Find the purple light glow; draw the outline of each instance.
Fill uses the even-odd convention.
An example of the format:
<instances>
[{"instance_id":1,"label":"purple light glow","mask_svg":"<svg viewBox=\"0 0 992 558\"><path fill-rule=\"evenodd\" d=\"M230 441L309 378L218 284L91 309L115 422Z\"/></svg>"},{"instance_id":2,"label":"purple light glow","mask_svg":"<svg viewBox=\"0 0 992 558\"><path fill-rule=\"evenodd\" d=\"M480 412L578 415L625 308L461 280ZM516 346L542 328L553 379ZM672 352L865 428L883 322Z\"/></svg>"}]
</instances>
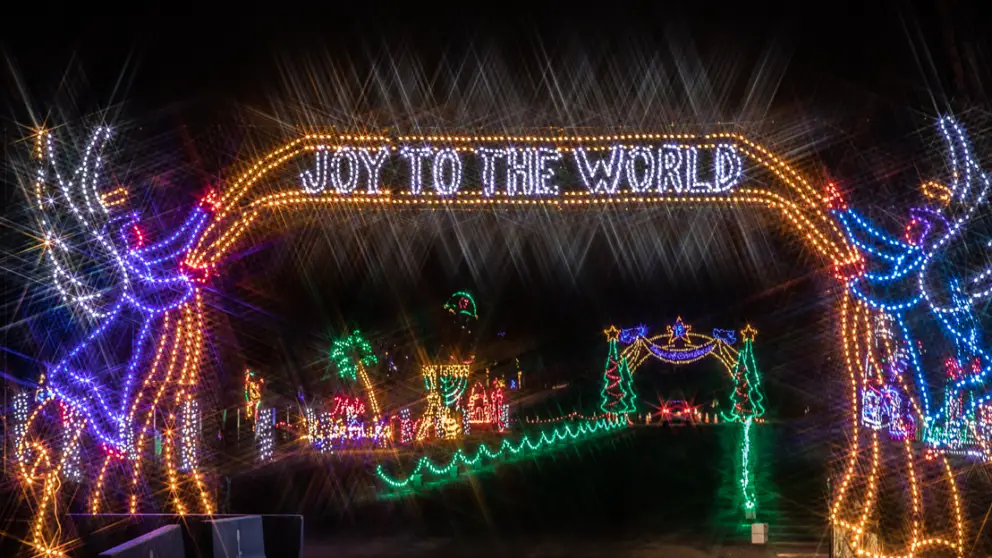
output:
<instances>
[{"instance_id":1,"label":"purple light glow","mask_svg":"<svg viewBox=\"0 0 992 558\"><path fill-rule=\"evenodd\" d=\"M687 362L696 360L710 353L716 346L715 342L711 341L704 345L687 350L677 350L667 349L654 345L649 345L649 348L653 354L664 360L676 362Z\"/></svg>"}]
</instances>

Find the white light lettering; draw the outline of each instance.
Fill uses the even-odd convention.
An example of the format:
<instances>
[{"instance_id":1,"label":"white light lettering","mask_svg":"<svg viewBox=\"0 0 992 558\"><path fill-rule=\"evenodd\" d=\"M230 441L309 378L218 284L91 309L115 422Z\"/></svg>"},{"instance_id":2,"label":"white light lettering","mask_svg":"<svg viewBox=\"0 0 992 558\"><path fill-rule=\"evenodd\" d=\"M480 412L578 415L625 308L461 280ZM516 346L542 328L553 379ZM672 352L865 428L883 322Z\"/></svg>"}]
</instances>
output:
<instances>
[{"instance_id":1,"label":"white light lettering","mask_svg":"<svg viewBox=\"0 0 992 558\"><path fill-rule=\"evenodd\" d=\"M610 148L608 160L600 159L590 165L586 148L576 148L575 153L576 162L582 182L589 191L595 193L605 193L612 194L616 193L620 178L624 152L624 148L620 146Z\"/></svg>"},{"instance_id":2,"label":"white light lettering","mask_svg":"<svg viewBox=\"0 0 992 558\"><path fill-rule=\"evenodd\" d=\"M349 147L342 147L337 149L330 159L330 174L331 184L338 193L350 193L354 191L358 184L359 180L359 164L358 157L354 151ZM347 161L347 181L342 176L344 166L343 161Z\"/></svg>"},{"instance_id":3,"label":"white light lettering","mask_svg":"<svg viewBox=\"0 0 992 558\"><path fill-rule=\"evenodd\" d=\"M532 184L532 150L528 149L509 148L505 150L507 161L507 178L506 189L508 195L513 196L522 193L529 196L533 191Z\"/></svg>"},{"instance_id":4,"label":"white light lettering","mask_svg":"<svg viewBox=\"0 0 992 558\"><path fill-rule=\"evenodd\" d=\"M462 176L462 162L458 153L452 148L439 149L434 158L432 171L433 179L433 185L436 192L441 195L452 195L456 193L461 186ZM445 182L445 174L449 174L449 180Z\"/></svg>"},{"instance_id":5,"label":"white light lettering","mask_svg":"<svg viewBox=\"0 0 992 558\"><path fill-rule=\"evenodd\" d=\"M369 176L366 193L378 193L382 169L389 155L389 150L385 147L381 147L373 152L371 149L360 149L359 154L362 162Z\"/></svg>"},{"instance_id":6,"label":"white light lettering","mask_svg":"<svg viewBox=\"0 0 992 558\"><path fill-rule=\"evenodd\" d=\"M660 172L658 173L659 185L659 192L664 193L673 191L677 193L683 192L683 186L679 171L682 160L682 151L679 145L668 144L662 146L659 150L659 155L661 162Z\"/></svg>"},{"instance_id":7,"label":"white light lettering","mask_svg":"<svg viewBox=\"0 0 992 558\"><path fill-rule=\"evenodd\" d=\"M654 154L648 147L640 146L629 149L627 157L626 168L627 180L631 190L637 193L642 193L650 190L653 185L656 165ZM637 165L639 159L643 162L644 168L643 173L639 178L638 173Z\"/></svg>"},{"instance_id":8,"label":"white light lettering","mask_svg":"<svg viewBox=\"0 0 992 558\"><path fill-rule=\"evenodd\" d=\"M575 169L564 171L559 166L569 149L550 147L476 147L467 149L441 144L436 146L428 138L423 144L373 147L331 147L320 145L312 147L315 159L313 167L299 173L302 191L314 194L323 193L330 185L337 194L357 193L361 187L368 194L379 194L389 166L394 152L407 162L409 196L426 195L425 187L433 190L436 195L451 196L463 191L491 199L500 189L507 197L561 197L565 188L577 189L575 182L581 182L587 194L611 196L626 193L645 195L652 193L674 195L723 193L731 191L742 183L746 156L732 141L706 145L686 143L651 143L591 148L578 146L574 148ZM479 165L479 184L463 186L465 168ZM501 159L506 166L496 169ZM463 160L466 153L475 160ZM567 187L562 181L572 181Z\"/></svg>"},{"instance_id":9,"label":"white light lettering","mask_svg":"<svg viewBox=\"0 0 992 558\"><path fill-rule=\"evenodd\" d=\"M492 148L478 148L474 151L482 161L481 180L483 188L483 195L490 196L496 191L495 174L495 161L499 158L505 156L505 150Z\"/></svg>"},{"instance_id":10,"label":"white light lettering","mask_svg":"<svg viewBox=\"0 0 992 558\"><path fill-rule=\"evenodd\" d=\"M743 162L741 156L733 145L727 144L722 144L715 147L715 191L721 192L730 190L739 184L741 180L743 167Z\"/></svg>"},{"instance_id":11,"label":"white light lettering","mask_svg":"<svg viewBox=\"0 0 992 558\"><path fill-rule=\"evenodd\" d=\"M322 192L326 186L327 180L328 153L325 146L321 146L317 148L315 155L315 167L313 172L306 170L302 171L300 175L301 184L303 188L307 193L316 194Z\"/></svg>"},{"instance_id":12,"label":"white light lettering","mask_svg":"<svg viewBox=\"0 0 992 558\"><path fill-rule=\"evenodd\" d=\"M423 190L422 183L422 160L430 157L433 153L433 148L429 147L413 147L405 146L400 149L400 155L409 161L410 165L410 192L415 195L421 194Z\"/></svg>"},{"instance_id":13,"label":"white light lettering","mask_svg":"<svg viewBox=\"0 0 992 558\"><path fill-rule=\"evenodd\" d=\"M555 169L549 166L550 163L561 161L562 157L562 153L556 149L544 148L539 148L534 151L534 169L532 182L533 188L533 194L537 196L556 196L560 194L558 184L548 184L554 177Z\"/></svg>"},{"instance_id":14,"label":"white light lettering","mask_svg":"<svg viewBox=\"0 0 992 558\"><path fill-rule=\"evenodd\" d=\"M691 146L686 149L685 168L686 179L685 184L687 191L692 192L708 192L712 191L713 187L711 183L698 180L698 167L699 151L696 146Z\"/></svg>"}]
</instances>

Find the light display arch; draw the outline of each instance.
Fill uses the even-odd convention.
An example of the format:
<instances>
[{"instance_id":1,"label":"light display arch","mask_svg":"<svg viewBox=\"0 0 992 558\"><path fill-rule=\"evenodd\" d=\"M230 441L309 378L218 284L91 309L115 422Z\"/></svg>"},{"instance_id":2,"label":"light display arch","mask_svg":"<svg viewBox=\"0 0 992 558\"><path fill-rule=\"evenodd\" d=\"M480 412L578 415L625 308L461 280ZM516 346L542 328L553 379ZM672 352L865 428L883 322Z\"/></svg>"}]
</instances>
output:
<instances>
[{"instance_id":1,"label":"light display arch","mask_svg":"<svg viewBox=\"0 0 992 558\"><path fill-rule=\"evenodd\" d=\"M619 341L626 346L619 356L627 360L632 373L650 358L677 365L689 364L708 357L713 358L723 366L732 379L732 371L738 358L738 352L733 346L736 342L736 330L714 329L710 335L692 331L692 326L684 323L680 315L673 324L667 326L667 332L657 335L650 335L646 327L642 326L620 330Z\"/></svg>"},{"instance_id":2,"label":"light display arch","mask_svg":"<svg viewBox=\"0 0 992 558\"><path fill-rule=\"evenodd\" d=\"M738 134L719 133L699 136L680 134L634 134L591 136L407 136L308 134L289 142L254 161L202 201L200 210L176 265L185 289L174 303L155 309L150 327L151 357L135 365L140 383L128 400L129 420L162 409L176 416L196 391L208 325L202 289L237 247L251 243L252 233L274 219L286 222L298 212L343 207L357 208L486 211L510 207L530 207L551 211L590 210L611 207L718 207L771 209L791 233L804 241L845 287L847 279L861 272L863 259L835 212L839 198L830 187L816 186L778 155ZM878 477L883 474L905 476L912 515L905 546L884 556L908 556L934 546L961 555L965 552L961 503L949 462L944 455L928 456L942 467L950 504L947 531L928 533L922 522L926 502L916 465L924 458L904 439L905 462L900 471L882 471L879 456L882 439L877 431L860 427L861 364L874 358L868 341L875 309L844 287L837 299L838 336L849 388L849 440L841 480L833 488L830 521L848 530L852 547L868 555L866 534L878 513ZM27 451L40 441L30 435L37 409L25 421L24 434L18 441L22 477L32 485L40 503L30 539L40 552L60 550L56 522L59 480L87 423L76 420L61 458L54 449ZM195 463L183 469L167 460L167 489L176 513L190 513L192 506L180 486L193 487L203 513L213 513L204 475ZM94 514L105 510L100 494L109 462L127 457L111 451L91 487L89 508ZM123 433L120 447L135 450L137 462L129 468L134 487L143 473L140 458L145 435L143 429L134 440ZM408 166L407 188L383 179L382 170L395 159ZM556 184L554 166L571 164L577 185ZM472 157L482 186L477 190L461 189L466 167L472 169ZM50 374L43 381L42 388L60 380ZM132 497L129 511L139 512Z\"/></svg>"}]
</instances>

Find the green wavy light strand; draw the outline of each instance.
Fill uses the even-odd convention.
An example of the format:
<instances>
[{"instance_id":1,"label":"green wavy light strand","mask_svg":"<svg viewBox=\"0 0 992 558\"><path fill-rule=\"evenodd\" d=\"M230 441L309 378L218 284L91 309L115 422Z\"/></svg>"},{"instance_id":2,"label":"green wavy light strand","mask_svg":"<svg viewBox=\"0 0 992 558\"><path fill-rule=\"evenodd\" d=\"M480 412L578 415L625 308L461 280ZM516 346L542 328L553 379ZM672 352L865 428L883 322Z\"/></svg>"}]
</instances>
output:
<instances>
[{"instance_id":1,"label":"green wavy light strand","mask_svg":"<svg viewBox=\"0 0 992 558\"><path fill-rule=\"evenodd\" d=\"M499 459L508 453L514 457L523 451L534 451L552 446L560 441L573 440L581 436L589 435L601 430L608 431L624 427L628 424L625 419L603 419L579 425L573 430L569 424L552 430L550 434L543 432L535 443L526 435L514 448L514 443L507 439L503 440L498 450L492 451L484 443L478 447L474 456L470 458L459 448L445 467L439 467L428 457L422 457L412 472L403 480L398 480L389 476L384 470L381 464L377 466L376 474L385 484L394 489L407 488L416 476L425 470L436 476L448 476L457 469L459 462L472 469L480 464L483 457L493 460Z\"/></svg>"},{"instance_id":2,"label":"green wavy light strand","mask_svg":"<svg viewBox=\"0 0 992 558\"><path fill-rule=\"evenodd\" d=\"M753 485L751 482L752 473L750 459L750 450L751 446L750 437L750 429L752 425L753 419L749 417L744 419L743 428L743 435L741 447L741 478L740 482L743 496L745 502L744 506L747 511L754 511L756 507L756 499Z\"/></svg>"}]
</instances>

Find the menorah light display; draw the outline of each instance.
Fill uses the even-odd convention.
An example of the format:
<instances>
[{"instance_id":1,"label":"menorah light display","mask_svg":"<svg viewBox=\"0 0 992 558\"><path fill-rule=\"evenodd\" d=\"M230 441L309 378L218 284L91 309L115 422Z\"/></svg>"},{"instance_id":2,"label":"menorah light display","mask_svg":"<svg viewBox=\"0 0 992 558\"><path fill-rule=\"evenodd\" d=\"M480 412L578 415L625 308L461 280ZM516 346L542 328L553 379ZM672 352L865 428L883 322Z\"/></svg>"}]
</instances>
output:
<instances>
[{"instance_id":1,"label":"menorah light display","mask_svg":"<svg viewBox=\"0 0 992 558\"><path fill-rule=\"evenodd\" d=\"M53 289L77 314L86 331L60 355L39 355L38 362L55 362L42 371L37 399L18 428L15 452L19 477L36 510L27 540L41 555L66 553L61 512L68 498L84 498L91 513L122 509L134 513L157 508L152 494L167 494L167 511L214 513L206 474L195 461L189 471L180 471L176 457L183 430L178 421L202 387L203 347L212 334L204 302L204 284L223 272L230 255L276 227L311 222L314 212L344 208L373 211L408 210L494 211L504 209L572 212L630 208L714 207L769 210L830 269L844 288L836 303L836 338L846 374L848 447L840 481L834 484L829 518L847 531L848 545L864 556L903 556L941 547L960 556L966 553L961 498L949 460L940 451L950 446L956 422L974 423L975 453L985 457L981 385L989 373L988 357L971 309L992 294L992 275L981 264L972 276L956 278L945 254L972 259L984 249L964 234L988 209L989 180L973 158L968 140L956 122L942 118L939 125L952 171L949 186L928 181L923 189L935 206L912 214L916 220L909 241L885 233L845 205L836 188L811 182L785 160L738 134L636 134L581 136L306 134L229 173L232 178L204 196L175 230L161 233L143 225L127 190L107 179L100 153L111 132L100 127L77 157L59 155L53 135L41 130L34 149L39 171L22 182L38 224L37 251L49 271ZM902 453L897 466L882 458L889 449L879 431L861 423L866 361L878 383L891 383L872 340L872 319L883 312L895 317L897 334L908 348L909 373L895 379L920 426L931 433L931 452L920 452L907 440L886 440ZM965 370L976 357L979 371L948 382L948 389L979 394L964 401L960 411L938 409L928 387L908 313L920 310L960 345L955 356ZM902 479L908 516L903 544L880 553L866 549L868 525L879 517L879 481L880 476ZM164 438L164 488L149 487L148 439ZM117 363L101 345L124 339L133 340L125 360ZM103 490L109 481L125 488L124 500ZM61 489L78 470L79 489ZM887 299L898 282L906 299ZM927 515L944 516L947 521L923 522Z\"/></svg>"},{"instance_id":2,"label":"menorah light display","mask_svg":"<svg viewBox=\"0 0 992 558\"><path fill-rule=\"evenodd\" d=\"M433 438L444 439L456 439L464 436L469 416L461 406L461 398L467 387L471 370L469 364L450 364L438 365L425 365L422 370L427 396L427 405L417 424L415 439L421 441Z\"/></svg>"}]
</instances>

